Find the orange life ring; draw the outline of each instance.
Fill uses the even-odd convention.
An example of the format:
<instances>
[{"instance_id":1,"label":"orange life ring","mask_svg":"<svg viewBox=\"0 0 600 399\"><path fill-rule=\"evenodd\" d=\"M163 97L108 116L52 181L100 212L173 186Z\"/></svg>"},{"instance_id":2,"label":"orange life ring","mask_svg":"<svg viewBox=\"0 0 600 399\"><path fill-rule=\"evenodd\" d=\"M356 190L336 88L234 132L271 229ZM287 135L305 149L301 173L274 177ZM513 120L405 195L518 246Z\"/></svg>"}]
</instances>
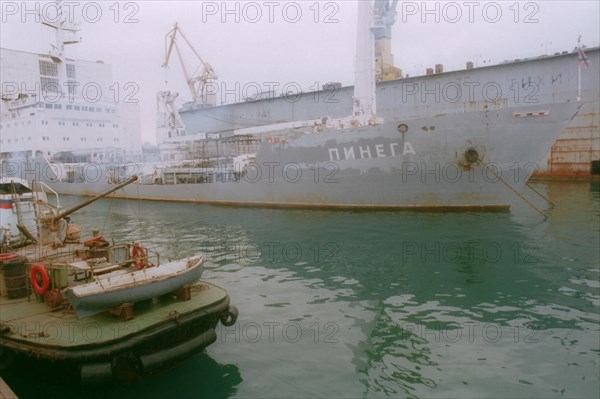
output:
<instances>
[{"instance_id":1,"label":"orange life ring","mask_svg":"<svg viewBox=\"0 0 600 399\"><path fill-rule=\"evenodd\" d=\"M138 270L139 270L143 269L146 263L146 254L144 248L138 243L134 243L132 251L132 257L134 260L134 264Z\"/></svg>"},{"instance_id":2,"label":"orange life ring","mask_svg":"<svg viewBox=\"0 0 600 399\"><path fill-rule=\"evenodd\" d=\"M34 264L31 269L30 276L32 287L36 293L40 295L44 295L48 289L50 285L49 277L46 269L43 265L39 264ZM41 276L42 283L41 286L38 282L38 275Z\"/></svg>"}]
</instances>

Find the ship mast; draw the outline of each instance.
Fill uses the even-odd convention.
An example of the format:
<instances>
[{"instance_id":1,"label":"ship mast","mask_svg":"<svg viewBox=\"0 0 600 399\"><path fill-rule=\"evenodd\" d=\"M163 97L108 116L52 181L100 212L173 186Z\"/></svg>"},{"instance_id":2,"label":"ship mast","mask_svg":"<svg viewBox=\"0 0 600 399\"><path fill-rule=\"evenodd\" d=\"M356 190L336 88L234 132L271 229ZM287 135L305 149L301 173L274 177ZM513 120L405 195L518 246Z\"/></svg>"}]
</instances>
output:
<instances>
[{"instance_id":1,"label":"ship mast","mask_svg":"<svg viewBox=\"0 0 600 399\"><path fill-rule=\"evenodd\" d=\"M69 81L66 64L65 45L76 44L80 42L80 38L75 35L80 30L76 24L68 22L66 17L61 18L61 20L53 21L49 21L40 15L41 21L42 24L56 30L55 40L55 44L50 44L52 48L49 52L49 54L53 62L57 64L57 77L59 87ZM57 1L57 12L59 16L63 15L62 5L60 1ZM70 34L70 39L65 39L66 33ZM69 86L70 90L73 86Z\"/></svg>"},{"instance_id":2,"label":"ship mast","mask_svg":"<svg viewBox=\"0 0 600 399\"><path fill-rule=\"evenodd\" d=\"M376 98L375 94L376 86L375 55L375 44L374 29L378 26L374 18L374 13L371 1L358 1L358 8L357 41L355 65L355 78L353 104L353 118L362 126L375 123L376 119Z\"/></svg>"},{"instance_id":3,"label":"ship mast","mask_svg":"<svg viewBox=\"0 0 600 399\"><path fill-rule=\"evenodd\" d=\"M59 22L52 22L46 20L40 15L42 24L56 30L55 46L51 44L52 48L49 53L53 61L57 63L61 63L65 61L65 55L64 53L65 45L76 44L80 42L80 38L75 37L76 32L80 30L76 24L67 22L66 18ZM58 15L63 15L62 7L59 0L57 3L57 11ZM69 40L65 40L65 31L70 33L74 36Z\"/></svg>"},{"instance_id":4,"label":"ship mast","mask_svg":"<svg viewBox=\"0 0 600 399\"><path fill-rule=\"evenodd\" d=\"M376 76L377 82L391 80L400 79L403 77L401 69L394 66L394 58L391 52L392 27L396 21L397 15L396 11L398 0L375 0L374 7L375 19L382 21L374 28L375 42L375 50Z\"/></svg>"},{"instance_id":5,"label":"ship mast","mask_svg":"<svg viewBox=\"0 0 600 399\"><path fill-rule=\"evenodd\" d=\"M372 125L382 123L382 119L377 117L376 106L376 81L402 78L401 70L393 66L393 57L390 52L391 27L396 22L396 12L397 0L390 1L386 0L360 0L358 4L358 14L354 88L353 107L351 126L357 126Z\"/></svg>"}]
</instances>

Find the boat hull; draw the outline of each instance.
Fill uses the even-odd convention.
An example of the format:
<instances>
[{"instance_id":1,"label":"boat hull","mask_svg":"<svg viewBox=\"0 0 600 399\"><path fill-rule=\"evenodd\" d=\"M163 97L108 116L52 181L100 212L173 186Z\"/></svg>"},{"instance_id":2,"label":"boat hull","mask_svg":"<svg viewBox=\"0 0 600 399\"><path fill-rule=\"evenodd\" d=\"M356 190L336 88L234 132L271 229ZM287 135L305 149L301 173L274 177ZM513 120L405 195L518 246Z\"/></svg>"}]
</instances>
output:
<instances>
[{"instance_id":1,"label":"boat hull","mask_svg":"<svg viewBox=\"0 0 600 399\"><path fill-rule=\"evenodd\" d=\"M97 315L78 321L73 314L67 314L59 319L53 318L46 322L40 321L37 309L18 313L25 314L18 322L9 320L11 312L10 304L2 303L2 330L0 334L0 349L3 361L19 358L39 364L47 362L52 368L61 367L79 375L83 383L99 383L111 381L133 381L145 378L175 366L205 348L216 340L216 326L230 310L230 300L225 290L202 281L203 290L193 291L191 301L181 302L171 298L163 298L159 304L147 304L136 307L136 318L126 322L109 315ZM43 307L43 304L21 302L13 307ZM32 334L36 329L46 332L39 335ZM163 312L162 317L155 312ZM30 334L21 334L24 330Z\"/></svg>"}]
</instances>

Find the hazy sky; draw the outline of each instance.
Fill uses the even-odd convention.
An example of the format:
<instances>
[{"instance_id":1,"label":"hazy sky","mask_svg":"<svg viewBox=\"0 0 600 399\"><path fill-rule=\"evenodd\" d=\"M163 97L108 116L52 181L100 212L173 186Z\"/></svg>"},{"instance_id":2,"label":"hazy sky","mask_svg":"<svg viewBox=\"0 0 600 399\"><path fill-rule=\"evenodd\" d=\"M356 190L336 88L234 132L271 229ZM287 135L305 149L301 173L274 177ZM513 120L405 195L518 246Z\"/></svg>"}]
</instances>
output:
<instances>
[{"instance_id":1,"label":"hazy sky","mask_svg":"<svg viewBox=\"0 0 600 399\"><path fill-rule=\"evenodd\" d=\"M64 12L80 23L82 42L67 48L69 57L94 61L101 60L112 65L114 81L120 84L134 82L141 88L138 94L142 115L142 137L148 141L155 141L155 93L159 90L179 91L181 99L188 101L191 97L184 80L179 60L173 56L168 70L161 68L164 57L165 35L177 22L203 59L213 66L222 84L233 90L237 81L243 87L251 82L266 89L273 81L281 84L276 90L280 92L283 85L296 82L307 92L315 82L339 81L345 85L352 84L357 5L355 1L211 1L65 2ZM600 2L595 1L467 1L445 2L399 1L397 9L398 19L393 29L392 49L396 66L412 76L423 73L426 68L442 62L446 70L461 69L470 60L480 65L574 49L579 34L587 47L599 46L600 37L599 26ZM22 2L2 1L1 47L46 54L55 37L52 31L36 22L35 15L25 12ZM27 2L27 9L38 7L53 17L54 9L43 2ZM195 71L199 63L187 50L184 55L190 71ZM234 99L232 93L227 99L230 103Z\"/></svg>"}]
</instances>

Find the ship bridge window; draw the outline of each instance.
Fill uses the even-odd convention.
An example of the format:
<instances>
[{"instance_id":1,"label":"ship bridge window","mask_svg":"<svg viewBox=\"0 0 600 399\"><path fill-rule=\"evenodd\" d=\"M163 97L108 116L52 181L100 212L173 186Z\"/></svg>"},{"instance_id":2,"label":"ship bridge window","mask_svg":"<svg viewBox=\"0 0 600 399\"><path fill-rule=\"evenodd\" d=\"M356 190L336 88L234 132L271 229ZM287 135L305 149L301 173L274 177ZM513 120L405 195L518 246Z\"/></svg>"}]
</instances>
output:
<instances>
[{"instance_id":1,"label":"ship bridge window","mask_svg":"<svg viewBox=\"0 0 600 399\"><path fill-rule=\"evenodd\" d=\"M87 106L83 106L81 110L83 111L87 111L88 109L88 107Z\"/></svg>"},{"instance_id":2,"label":"ship bridge window","mask_svg":"<svg viewBox=\"0 0 600 399\"><path fill-rule=\"evenodd\" d=\"M53 63L54 62L44 61L40 60L39 63L40 75L51 76L58 76L58 69L57 64Z\"/></svg>"},{"instance_id":3,"label":"ship bridge window","mask_svg":"<svg viewBox=\"0 0 600 399\"><path fill-rule=\"evenodd\" d=\"M73 106L71 105L66 105L66 110L72 110Z\"/></svg>"},{"instance_id":4,"label":"ship bridge window","mask_svg":"<svg viewBox=\"0 0 600 399\"><path fill-rule=\"evenodd\" d=\"M77 83L78 82L74 81L68 80L70 81L67 81L68 92L70 96L73 96L75 94L75 90Z\"/></svg>"},{"instance_id":5,"label":"ship bridge window","mask_svg":"<svg viewBox=\"0 0 600 399\"><path fill-rule=\"evenodd\" d=\"M73 122L73 126L78 126L79 125L78 122Z\"/></svg>"},{"instance_id":6,"label":"ship bridge window","mask_svg":"<svg viewBox=\"0 0 600 399\"><path fill-rule=\"evenodd\" d=\"M54 109L62 109L62 105L60 104L54 104Z\"/></svg>"},{"instance_id":7,"label":"ship bridge window","mask_svg":"<svg viewBox=\"0 0 600 399\"><path fill-rule=\"evenodd\" d=\"M56 93L60 93L61 88L60 87L58 81L58 79L54 78L41 77L40 80L42 91L47 92Z\"/></svg>"},{"instance_id":8,"label":"ship bridge window","mask_svg":"<svg viewBox=\"0 0 600 399\"><path fill-rule=\"evenodd\" d=\"M45 108L48 109L52 109L53 107L53 105L51 104L45 104Z\"/></svg>"},{"instance_id":9,"label":"ship bridge window","mask_svg":"<svg viewBox=\"0 0 600 399\"><path fill-rule=\"evenodd\" d=\"M76 77L75 69L75 65L73 64L67 64L66 67L67 77L75 79Z\"/></svg>"},{"instance_id":10,"label":"ship bridge window","mask_svg":"<svg viewBox=\"0 0 600 399\"><path fill-rule=\"evenodd\" d=\"M80 106L75 105L74 108L75 111L79 111L80 110Z\"/></svg>"},{"instance_id":11,"label":"ship bridge window","mask_svg":"<svg viewBox=\"0 0 600 399\"><path fill-rule=\"evenodd\" d=\"M96 112L102 112L102 108L96 108Z\"/></svg>"}]
</instances>

